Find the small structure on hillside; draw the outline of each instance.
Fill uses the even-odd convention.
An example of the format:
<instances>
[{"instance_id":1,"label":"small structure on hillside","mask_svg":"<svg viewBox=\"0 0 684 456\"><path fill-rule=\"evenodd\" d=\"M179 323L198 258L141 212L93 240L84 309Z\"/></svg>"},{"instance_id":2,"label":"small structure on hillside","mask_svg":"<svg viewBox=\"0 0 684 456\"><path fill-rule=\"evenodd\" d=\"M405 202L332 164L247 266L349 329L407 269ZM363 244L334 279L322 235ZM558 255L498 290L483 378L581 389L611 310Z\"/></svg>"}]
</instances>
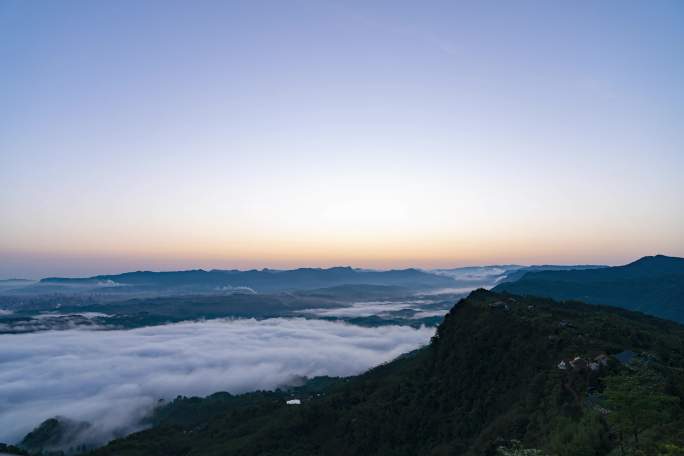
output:
<instances>
[{"instance_id":1,"label":"small structure on hillside","mask_svg":"<svg viewBox=\"0 0 684 456\"><path fill-rule=\"evenodd\" d=\"M580 371L588 369L592 371L597 371L603 366L607 365L608 359L607 355L600 355L595 357L593 361L590 359L586 359L579 356L574 357L572 360L568 361L563 360L559 362L558 369L564 370L571 369L576 371Z\"/></svg>"},{"instance_id":2,"label":"small structure on hillside","mask_svg":"<svg viewBox=\"0 0 684 456\"><path fill-rule=\"evenodd\" d=\"M301 404L301 400L299 399L289 399L291 400L287 400L286 403L288 405L299 405Z\"/></svg>"},{"instance_id":3,"label":"small structure on hillside","mask_svg":"<svg viewBox=\"0 0 684 456\"><path fill-rule=\"evenodd\" d=\"M594 358L594 361L599 364L603 366L607 366L608 365L609 357L605 354L600 354Z\"/></svg>"},{"instance_id":4,"label":"small structure on hillside","mask_svg":"<svg viewBox=\"0 0 684 456\"><path fill-rule=\"evenodd\" d=\"M587 361L582 358L578 356L576 356L570 363L571 367L576 370L580 370L585 369L589 366L588 365Z\"/></svg>"},{"instance_id":5,"label":"small structure on hillside","mask_svg":"<svg viewBox=\"0 0 684 456\"><path fill-rule=\"evenodd\" d=\"M502 308L507 311L511 310L510 309L510 305L502 301L497 301L488 304L490 308Z\"/></svg>"}]
</instances>

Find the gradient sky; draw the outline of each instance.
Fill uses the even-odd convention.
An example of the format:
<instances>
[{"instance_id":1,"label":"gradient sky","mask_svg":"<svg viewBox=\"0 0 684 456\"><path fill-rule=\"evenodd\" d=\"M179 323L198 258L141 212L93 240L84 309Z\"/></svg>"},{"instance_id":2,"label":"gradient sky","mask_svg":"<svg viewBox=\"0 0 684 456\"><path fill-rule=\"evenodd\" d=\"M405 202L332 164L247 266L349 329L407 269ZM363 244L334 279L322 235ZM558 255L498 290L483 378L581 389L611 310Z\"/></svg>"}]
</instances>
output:
<instances>
[{"instance_id":1,"label":"gradient sky","mask_svg":"<svg viewBox=\"0 0 684 456\"><path fill-rule=\"evenodd\" d=\"M622 263L650 253L684 254L684 1L461 2L237 1L0 1L0 277L89 274L140 269L324 266L347 264L361 267L446 266L495 263Z\"/></svg>"}]
</instances>

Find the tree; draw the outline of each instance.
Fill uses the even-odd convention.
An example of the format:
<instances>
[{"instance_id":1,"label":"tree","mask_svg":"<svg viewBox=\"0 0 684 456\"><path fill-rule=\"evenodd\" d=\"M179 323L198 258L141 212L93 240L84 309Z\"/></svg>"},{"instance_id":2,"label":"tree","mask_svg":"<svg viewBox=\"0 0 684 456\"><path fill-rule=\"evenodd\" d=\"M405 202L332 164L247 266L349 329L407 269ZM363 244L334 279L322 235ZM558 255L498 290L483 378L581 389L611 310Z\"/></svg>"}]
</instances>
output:
<instances>
[{"instance_id":1,"label":"tree","mask_svg":"<svg viewBox=\"0 0 684 456\"><path fill-rule=\"evenodd\" d=\"M666 419L671 415L673 407L680 400L676 397L668 395L663 392L664 382L661 376L645 366L640 366L635 370L605 378L606 387L605 391L606 403L609 410L607 417L608 421L618 431L622 452L624 452L625 435L630 435L633 439L635 447L639 447L639 437L643 431Z\"/></svg>"},{"instance_id":2,"label":"tree","mask_svg":"<svg viewBox=\"0 0 684 456\"><path fill-rule=\"evenodd\" d=\"M660 446L659 451L660 449L660 455L665 456L684 456L684 447L671 443L667 443Z\"/></svg>"},{"instance_id":3,"label":"tree","mask_svg":"<svg viewBox=\"0 0 684 456\"><path fill-rule=\"evenodd\" d=\"M595 412L588 411L578 420L567 417L558 417L554 427L554 431L550 434L549 439L548 450L555 456L591 456L607 454L613 446L610 441L608 427L604 420Z\"/></svg>"}]
</instances>

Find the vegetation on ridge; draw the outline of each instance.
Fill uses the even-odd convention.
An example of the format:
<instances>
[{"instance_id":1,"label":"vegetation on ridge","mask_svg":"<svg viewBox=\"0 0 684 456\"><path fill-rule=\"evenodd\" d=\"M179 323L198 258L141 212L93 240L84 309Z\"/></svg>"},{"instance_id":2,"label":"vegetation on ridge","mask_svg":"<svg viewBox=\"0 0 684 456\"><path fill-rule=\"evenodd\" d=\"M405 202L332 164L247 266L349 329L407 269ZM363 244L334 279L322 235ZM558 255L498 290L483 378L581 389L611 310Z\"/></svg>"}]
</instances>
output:
<instances>
[{"instance_id":1,"label":"vegetation on ridge","mask_svg":"<svg viewBox=\"0 0 684 456\"><path fill-rule=\"evenodd\" d=\"M544 296L558 300L578 300L589 303L620 307L684 323L684 307L680 304L684 303L684 258L657 255L643 258L623 266L576 270L546 270L526 273L516 281L508 281L500 284L493 289L498 292L508 292L520 295Z\"/></svg>"},{"instance_id":2,"label":"vegetation on ridge","mask_svg":"<svg viewBox=\"0 0 684 456\"><path fill-rule=\"evenodd\" d=\"M357 377L334 382L315 393L304 390L289 394L301 399L302 405L286 405L282 392L243 396L238 407L221 395L200 399L180 398L159 410L155 426L96 450L93 455L314 455L391 454L396 455L525 454L572 455L635 454L675 455L684 452L684 413L681 400L684 395L684 326L623 310L572 302L560 304L545 298L523 298L477 290L450 311L429 346ZM198 421L188 422L168 417L191 416L198 410L213 410ZM222 407L212 407L212 401L223 400ZM635 409L642 412L635 423Z\"/></svg>"}]
</instances>

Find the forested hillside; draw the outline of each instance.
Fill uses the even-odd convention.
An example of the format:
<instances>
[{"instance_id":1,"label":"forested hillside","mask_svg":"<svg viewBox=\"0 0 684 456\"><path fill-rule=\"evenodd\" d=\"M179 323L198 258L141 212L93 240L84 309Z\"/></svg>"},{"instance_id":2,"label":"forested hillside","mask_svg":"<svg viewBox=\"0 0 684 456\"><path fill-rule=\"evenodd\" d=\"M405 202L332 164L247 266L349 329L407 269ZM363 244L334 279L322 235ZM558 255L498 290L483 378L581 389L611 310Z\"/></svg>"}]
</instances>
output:
<instances>
[{"instance_id":1,"label":"forested hillside","mask_svg":"<svg viewBox=\"0 0 684 456\"><path fill-rule=\"evenodd\" d=\"M681 400L684 395L684 327L674 323L618 309L572 302L560 304L545 298L524 298L478 290L457 304L446 317L429 346L354 378L322 382L319 388L243 396L215 395L205 399L180 398L158 410L152 428L113 442L92 455L373 455L462 455L522 454L522 448L539 450L525 454L572 455L635 454L684 454L684 417ZM285 399L301 399L301 405L286 405Z\"/></svg>"},{"instance_id":2,"label":"forested hillside","mask_svg":"<svg viewBox=\"0 0 684 456\"><path fill-rule=\"evenodd\" d=\"M506 292L523 295L545 296L558 300L580 300L584 302L614 306L642 312L684 323L684 258L658 256L644 257L634 262L623 266L576 270L572 270L527 272L518 281L508 281L495 287L493 291Z\"/></svg>"}]
</instances>

